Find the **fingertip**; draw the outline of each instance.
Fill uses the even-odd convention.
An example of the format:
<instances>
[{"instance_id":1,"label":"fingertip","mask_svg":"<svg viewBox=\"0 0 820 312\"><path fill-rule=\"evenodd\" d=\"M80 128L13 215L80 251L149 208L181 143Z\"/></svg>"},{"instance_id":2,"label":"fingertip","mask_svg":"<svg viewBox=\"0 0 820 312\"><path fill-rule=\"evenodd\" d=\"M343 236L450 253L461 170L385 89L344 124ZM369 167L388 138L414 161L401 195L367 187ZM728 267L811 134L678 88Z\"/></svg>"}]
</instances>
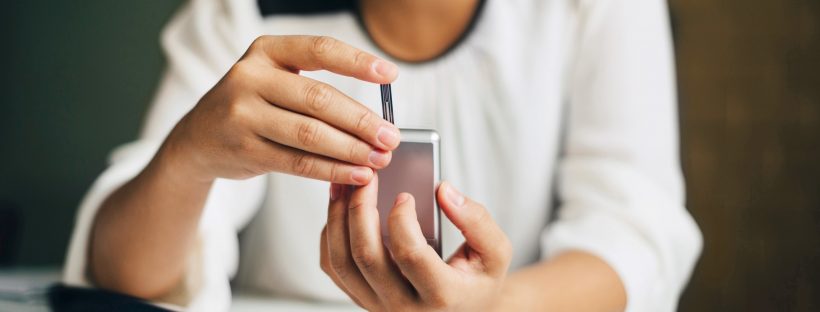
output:
<instances>
[{"instance_id":1,"label":"fingertip","mask_svg":"<svg viewBox=\"0 0 820 312\"><path fill-rule=\"evenodd\" d=\"M395 246L410 241L424 241L424 237L421 230L416 214L414 197L410 193L402 192L397 195L393 207L390 212L387 221L389 241Z\"/></svg>"},{"instance_id":2,"label":"fingertip","mask_svg":"<svg viewBox=\"0 0 820 312\"><path fill-rule=\"evenodd\" d=\"M444 180L440 182L436 190L436 193L440 200L444 200L444 192L449 185L451 185L450 181Z\"/></svg>"},{"instance_id":3,"label":"fingertip","mask_svg":"<svg viewBox=\"0 0 820 312\"><path fill-rule=\"evenodd\" d=\"M354 206L364 205L376 207L377 198L378 194L378 176L372 169L368 168L372 172L372 176L369 182L362 185L353 185L349 186L349 195L350 201L349 205Z\"/></svg>"},{"instance_id":4,"label":"fingertip","mask_svg":"<svg viewBox=\"0 0 820 312\"><path fill-rule=\"evenodd\" d=\"M404 192L398 194L396 198L393 206L396 207L402 205L411 200L415 200L411 194Z\"/></svg>"},{"instance_id":5,"label":"fingertip","mask_svg":"<svg viewBox=\"0 0 820 312\"><path fill-rule=\"evenodd\" d=\"M390 151L396 149L399 145L401 141L401 133L399 128L389 122L385 122L383 126L379 127L376 133L376 138L385 150Z\"/></svg>"},{"instance_id":6,"label":"fingertip","mask_svg":"<svg viewBox=\"0 0 820 312\"><path fill-rule=\"evenodd\" d=\"M398 76L398 66L388 61L380 59L376 59L371 65L371 70L375 75L380 83L390 83L394 81Z\"/></svg>"},{"instance_id":7,"label":"fingertip","mask_svg":"<svg viewBox=\"0 0 820 312\"><path fill-rule=\"evenodd\" d=\"M436 200L443 210L447 210L447 207L444 207L448 204L445 202L444 195L444 191L446 187L447 181L444 181L440 182L436 189L435 195L436 199Z\"/></svg>"},{"instance_id":8,"label":"fingertip","mask_svg":"<svg viewBox=\"0 0 820 312\"><path fill-rule=\"evenodd\" d=\"M410 193L402 192L397 195L392 208L389 213L388 220L388 227L404 227L407 222L406 220L417 220L416 218L415 203L414 198Z\"/></svg>"},{"instance_id":9,"label":"fingertip","mask_svg":"<svg viewBox=\"0 0 820 312\"><path fill-rule=\"evenodd\" d=\"M448 181L445 181L440 184L438 191L438 195L440 202L443 202L447 208L458 208L464 205L466 200L463 194L458 190Z\"/></svg>"},{"instance_id":10,"label":"fingertip","mask_svg":"<svg viewBox=\"0 0 820 312\"><path fill-rule=\"evenodd\" d=\"M380 169L385 167L389 165L389 164L392 159L392 152L384 150L374 150L369 153L368 160L374 169Z\"/></svg>"},{"instance_id":11,"label":"fingertip","mask_svg":"<svg viewBox=\"0 0 820 312\"><path fill-rule=\"evenodd\" d=\"M368 167L356 167L351 173L351 179L354 185L365 185L369 183L374 177L374 173L372 169Z\"/></svg>"},{"instance_id":12,"label":"fingertip","mask_svg":"<svg viewBox=\"0 0 820 312\"><path fill-rule=\"evenodd\" d=\"M372 175L372 177L370 183L373 183L376 188L378 185L378 179L379 181L378 173L374 170L371 169Z\"/></svg>"}]
</instances>

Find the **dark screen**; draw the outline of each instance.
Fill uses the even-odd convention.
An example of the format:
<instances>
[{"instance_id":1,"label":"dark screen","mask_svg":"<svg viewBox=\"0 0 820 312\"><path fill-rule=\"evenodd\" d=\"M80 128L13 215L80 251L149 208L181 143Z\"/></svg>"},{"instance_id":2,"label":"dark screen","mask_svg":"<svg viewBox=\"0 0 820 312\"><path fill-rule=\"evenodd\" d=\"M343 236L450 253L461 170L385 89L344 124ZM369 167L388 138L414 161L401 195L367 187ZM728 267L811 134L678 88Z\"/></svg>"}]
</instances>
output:
<instances>
[{"instance_id":1,"label":"dark screen","mask_svg":"<svg viewBox=\"0 0 820 312\"><path fill-rule=\"evenodd\" d=\"M378 203L383 237L387 238L387 219L397 195L402 192L410 193L415 198L417 216L423 233L428 240L435 239L436 230L438 226L436 222L437 210L435 204L434 151L432 143L402 142L398 148L394 151L390 165L386 168L379 171L379 196Z\"/></svg>"}]
</instances>

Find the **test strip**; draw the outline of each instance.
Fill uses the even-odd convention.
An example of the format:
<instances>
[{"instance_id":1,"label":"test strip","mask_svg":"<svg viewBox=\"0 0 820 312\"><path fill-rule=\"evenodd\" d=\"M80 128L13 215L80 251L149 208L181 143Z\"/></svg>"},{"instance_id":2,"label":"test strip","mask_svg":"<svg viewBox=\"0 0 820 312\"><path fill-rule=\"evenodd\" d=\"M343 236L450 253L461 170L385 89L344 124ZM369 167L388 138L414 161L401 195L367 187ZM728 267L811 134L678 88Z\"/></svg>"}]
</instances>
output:
<instances>
[{"instance_id":1,"label":"test strip","mask_svg":"<svg viewBox=\"0 0 820 312\"><path fill-rule=\"evenodd\" d=\"M393 112L392 93L391 84L381 84L380 86L382 107L383 113L383 118L391 123L394 123Z\"/></svg>"}]
</instances>

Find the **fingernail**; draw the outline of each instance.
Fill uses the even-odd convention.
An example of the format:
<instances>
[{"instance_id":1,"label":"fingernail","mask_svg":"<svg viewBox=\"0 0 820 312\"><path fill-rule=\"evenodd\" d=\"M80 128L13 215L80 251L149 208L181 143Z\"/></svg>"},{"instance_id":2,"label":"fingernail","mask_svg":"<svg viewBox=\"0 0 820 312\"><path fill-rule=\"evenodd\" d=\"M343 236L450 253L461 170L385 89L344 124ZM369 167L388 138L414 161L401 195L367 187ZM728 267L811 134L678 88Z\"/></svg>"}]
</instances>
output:
<instances>
[{"instance_id":1,"label":"fingernail","mask_svg":"<svg viewBox=\"0 0 820 312\"><path fill-rule=\"evenodd\" d=\"M352 172L351 177L354 181L360 184L367 184L370 180L372 176L372 170L368 168L357 168Z\"/></svg>"},{"instance_id":2,"label":"fingernail","mask_svg":"<svg viewBox=\"0 0 820 312\"><path fill-rule=\"evenodd\" d=\"M372 63L372 68L375 73L385 78L394 78L398 70L397 66L389 62L382 60L377 60Z\"/></svg>"},{"instance_id":3,"label":"fingernail","mask_svg":"<svg viewBox=\"0 0 820 312\"><path fill-rule=\"evenodd\" d=\"M373 150L369 155L368 159L370 162L372 164L379 167L383 167L387 165L389 163L390 159L390 154L387 152Z\"/></svg>"},{"instance_id":4,"label":"fingernail","mask_svg":"<svg viewBox=\"0 0 820 312\"><path fill-rule=\"evenodd\" d=\"M409 195L406 193L401 193L397 195L397 196L393 206L396 206L401 204L405 202L409 199Z\"/></svg>"},{"instance_id":5,"label":"fingernail","mask_svg":"<svg viewBox=\"0 0 820 312\"><path fill-rule=\"evenodd\" d=\"M447 186L445 190L445 197L453 206L458 207L462 206L464 204L465 200L464 196L450 184L447 184Z\"/></svg>"},{"instance_id":6,"label":"fingernail","mask_svg":"<svg viewBox=\"0 0 820 312\"><path fill-rule=\"evenodd\" d=\"M389 148L392 148L398 145L400 141L400 135L398 131L389 127L383 126L378 129L377 134L377 138L379 142Z\"/></svg>"}]
</instances>

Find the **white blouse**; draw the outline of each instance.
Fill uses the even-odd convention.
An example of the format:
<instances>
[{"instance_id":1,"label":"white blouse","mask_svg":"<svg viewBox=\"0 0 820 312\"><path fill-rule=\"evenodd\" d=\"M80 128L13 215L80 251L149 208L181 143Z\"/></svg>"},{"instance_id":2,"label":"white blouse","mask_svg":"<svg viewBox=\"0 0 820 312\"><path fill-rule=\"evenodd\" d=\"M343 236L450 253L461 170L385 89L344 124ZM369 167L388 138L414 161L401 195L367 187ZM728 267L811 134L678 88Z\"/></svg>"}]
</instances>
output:
<instances>
[{"instance_id":1,"label":"white blouse","mask_svg":"<svg viewBox=\"0 0 820 312\"><path fill-rule=\"evenodd\" d=\"M550 258L566 250L581 250L597 255L613 267L624 283L628 296L628 311L673 311L700 252L703 238L684 205L683 183L679 164L674 64L666 1L660 0L488 0L473 31L453 51L436 60L420 64L399 63L400 76L393 85L395 117L398 127L437 129L442 141L442 177L487 207L514 244L513 269ZM175 299L162 300L186 306L193 311L223 311L229 309L231 285L259 293L327 301L347 301L346 297L319 268L319 234L326 220L328 183L274 173L242 181L218 180L211 191L199 226L200 248L190 259L187 277ZM87 243L93 218L102 201L114 190L136 175L147 163L172 127L242 54L253 39L262 34L310 34L331 36L383 57L350 13L262 17L254 0L192 0L181 9L163 32L162 43L169 63L139 139L113 151L108 169L100 176L81 204L66 263L65 280L69 284L91 286L86 274ZM379 86L324 72L305 72L307 76L326 82L380 113ZM443 225L444 252L449 255L464 239L445 218Z\"/></svg>"}]
</instances>

